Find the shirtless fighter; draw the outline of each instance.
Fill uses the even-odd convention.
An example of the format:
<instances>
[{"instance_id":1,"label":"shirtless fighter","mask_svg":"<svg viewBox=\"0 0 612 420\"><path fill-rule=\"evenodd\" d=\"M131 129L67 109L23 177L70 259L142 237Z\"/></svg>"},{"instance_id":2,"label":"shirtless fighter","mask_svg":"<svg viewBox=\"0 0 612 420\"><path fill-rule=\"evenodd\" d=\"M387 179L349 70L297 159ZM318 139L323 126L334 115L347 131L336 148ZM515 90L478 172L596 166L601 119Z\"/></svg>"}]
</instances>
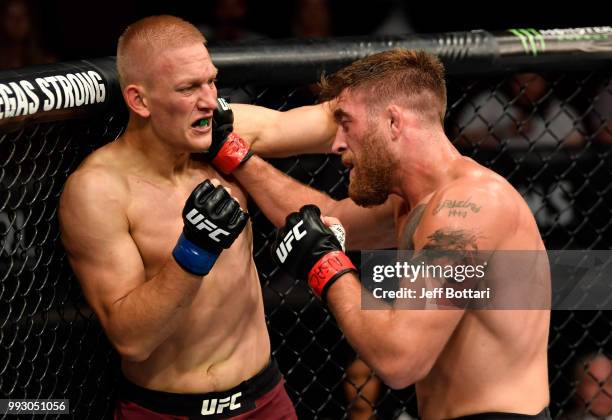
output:
<instances>
[{"instance_id":1,"label":"shirtless fighter","mask_svg":"<svg viewBox=\"0 0 612 420\"><path fill-rule=\"evenodd\" d=\"M69 178L62 194L59 211L62 239L84 294L121 357L123 373L115 413L115 419L239 418L260 419L292 419L297 417L276 364L270 359L270 344L265 322L261 289L252 254L252 231L246 210L246 196L239 184L204 161L192 158L192 153L209 150L212 138L229 134L220 123L213 134L210 123L217 105L216 72L200 32L187 22L169 15L142 19L129 27L118 41L117 64L123 96L130 113L128 126L123 136L93 152ZM299 120L307 123L314 107L302 109ZM286 136L287 130L270 125L264 128ZM295 112L282 113L291 127ZM329 132L308 131L313 137L330 136ZM224 151L217 150L217 162L223 167ZM308 139L301 133L295 144ZM254 151L259 151L254 137Z\"/></svg>"},{"instance_id":2,"label":"shirtless fighter","mask_svg":"<svg viewBox=\"0 0 612 420\"><path fill-rule=\"evenodd\" d=\"M308 279L313 292L324 299L352 346L391 388L401 388L416 383L420 415L425 419L474 418L482 419L549 418L548 406L547 343L550 313L544 305L535 310L478 310L457 308L448 310L361 310L361 287L353 265L341 251L338 241L321 219L318 207L306 206L296 213L298 202L316 204L324 215L336 217L345 225L349 248L373 248L393 242L399 248L419 251L428 249L505 251L519 250L545 256L545 249L530 209L516 190L503 178L458 152L443 132L443 123L446 107L446 91L443 66L436 57L423 52L395 50L369 56L341 70L322 82L324 99L331 99L332 117L328 117L322 107L319 125L337 127L335 139L328 145L350 169L349 196L359 206L379 206L360 213L344 201L338 202L319 192L304 186L297 188L294 181L255 156L236 168L233 174L277 227L284 225L274 246L277 250L292 229L294 236L292 247L280 265L300 278ZM522 282L550 284L550 273L547 258L535 257ZM386 240L382 234L393 221L396 234ZM487 271L494 273L500 267L492 260ZM472 203L455 210L454 203ZM362 231L367 231L371 240L363 239ZM396 215L386 219L390 211Z\"/></svg>"}]
</instances>

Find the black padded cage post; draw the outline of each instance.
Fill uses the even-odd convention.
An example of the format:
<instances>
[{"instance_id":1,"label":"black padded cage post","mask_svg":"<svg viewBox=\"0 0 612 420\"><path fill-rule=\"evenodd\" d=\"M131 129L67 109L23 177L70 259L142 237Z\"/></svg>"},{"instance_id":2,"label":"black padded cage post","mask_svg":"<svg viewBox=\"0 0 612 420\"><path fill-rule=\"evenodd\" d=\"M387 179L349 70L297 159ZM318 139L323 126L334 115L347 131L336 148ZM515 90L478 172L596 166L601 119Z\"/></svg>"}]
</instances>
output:
<instances>
[{"instance_id":1,"label":"black padded cage post","mask_svg":"<svg viewBox=\"0 0 612 420\"><path fill-rule=\"evenodd\" d=\"M447 67L449 99L445 130L458 149L504 176L521 192L533 211L548 249L609 249L611 244L612 164L612 27L543 30L517 29L496 33L480 31L372 39L330 39L319 41L293 41L221 46L210 49L219 73L220 96L282 110L316 102L316 82L322 73L329 73L367 54L397 47L423 49L439 55ZM61 246L57 218L58 199L66 178L93 149L117 138L126 126L127 113L119 90L113 57L0 72L0 398L23 399L69 398L73 418L96 419L111 416L118 359L84 299ZM394 392L382 386L373 396L346 371L354 357L332 317L301 283L278 275L267 251L273 226L253 206L256 260L262 285L273 351L287 380L287 388L301 418L348 418L347 410L366 404L380 418L400 418L404 415L417 416L414 388ZM612 316L607 311L559 311L552 314L549 347L549 368L552 415L559 417L571 412L583 396L576 392L575 368L589 355L602 354L611 359ZM337 157L316 155L271 161L296 178L339 198L346 197L348 178Z\"/></svg>"}]
</instances>

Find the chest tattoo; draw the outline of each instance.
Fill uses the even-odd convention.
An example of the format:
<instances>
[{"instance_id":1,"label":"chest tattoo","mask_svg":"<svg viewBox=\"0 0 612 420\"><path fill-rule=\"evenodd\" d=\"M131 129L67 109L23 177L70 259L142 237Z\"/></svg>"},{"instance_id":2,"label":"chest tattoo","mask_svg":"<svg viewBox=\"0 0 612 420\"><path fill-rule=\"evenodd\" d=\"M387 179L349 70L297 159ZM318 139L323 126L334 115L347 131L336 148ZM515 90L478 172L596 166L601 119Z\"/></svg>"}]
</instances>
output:
<instances>
[{"instance_id":1,"label":"chest tattoo","mask_svg":"<svg viewBox=\"0 0 612 420\"><path fill-rule=\"evenodd\" d=\"M422 218L426 204L420 204L415 207L409 216L409 219L404 228L399 241L399 249L410 250L414 250L414 245L413 236Z\"/></svg>"}]
</instances>

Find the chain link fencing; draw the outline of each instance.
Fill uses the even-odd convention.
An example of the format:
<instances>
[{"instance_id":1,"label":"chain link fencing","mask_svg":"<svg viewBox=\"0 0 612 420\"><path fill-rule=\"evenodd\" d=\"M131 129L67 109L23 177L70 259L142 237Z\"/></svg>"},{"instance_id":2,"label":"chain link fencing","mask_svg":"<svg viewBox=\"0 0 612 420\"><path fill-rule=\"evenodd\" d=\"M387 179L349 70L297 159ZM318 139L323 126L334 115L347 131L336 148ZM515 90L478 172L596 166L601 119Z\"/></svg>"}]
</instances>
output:
<instances>
[{"instance_id":1,"label":"chain link fencing","mask_svg":"<svg viewBox=\"0 0 612 420\"><path fill-rule=\"evenodd\" d=\"M114 384L119 367L118 359L82 295L61 246L57 218L58 200L66 178L93 149L120 136L127 120L124 108L63 121L26 124L21 129L1 132L0 141L0 398L68 398L74 419L110 418L114 402ZM520 191L532 210L548 249L609 249L612 241L612 84L609 71L580 73L534 73L484 77L450 76L446 132L462 153L503 175ZM279 363L300 419L348 419L351 412L368 413L382 419L405 419L417 416L414 387L396 392L385 387L362 365L353 362L355 357L333 318L302 283L280 274L269 257L273 226L253 204L254 252L264 295L267 321L275 357ZM549 345L550 408L554 416L560 418L572 413L583 398L576 375L588 355L601 354L612 359L612 315L606 311L558 311L552 314ZM337 157L315 155L270 161L276 166L292 176L339 199L347 196L348 175ZM238 101L284 110L316 101L316 89L313 85L283 86L242 85L223 88L219 94ZM584 404L594 403L594 398L612 398L602 389Z\"/></svg>"}]
</instances>

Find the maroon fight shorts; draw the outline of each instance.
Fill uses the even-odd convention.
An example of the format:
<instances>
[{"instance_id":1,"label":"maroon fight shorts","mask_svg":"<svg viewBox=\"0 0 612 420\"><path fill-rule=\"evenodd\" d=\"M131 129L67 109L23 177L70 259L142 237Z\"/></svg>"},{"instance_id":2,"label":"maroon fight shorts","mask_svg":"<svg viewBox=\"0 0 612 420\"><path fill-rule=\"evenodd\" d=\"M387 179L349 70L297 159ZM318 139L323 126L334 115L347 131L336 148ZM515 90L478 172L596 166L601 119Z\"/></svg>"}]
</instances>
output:
<instances>
[{"instance_id":1,"label":"maroon fight shorts","mask_svg":"<svg viewBox=\"0 0 612 420\"><path fill-rule=\"evenodd\" d=\"M164 420L219 419L264 419L268 420L283 419L297 419L296 413L292 403L284 388L284 380L275 361L271 361L269 365L256 375L227 391L198 394L186 394L170 393L146 389L130 382L122 376L119 386L119 394L114 416L114 420Z\"/></svg>"}]
</instances>

